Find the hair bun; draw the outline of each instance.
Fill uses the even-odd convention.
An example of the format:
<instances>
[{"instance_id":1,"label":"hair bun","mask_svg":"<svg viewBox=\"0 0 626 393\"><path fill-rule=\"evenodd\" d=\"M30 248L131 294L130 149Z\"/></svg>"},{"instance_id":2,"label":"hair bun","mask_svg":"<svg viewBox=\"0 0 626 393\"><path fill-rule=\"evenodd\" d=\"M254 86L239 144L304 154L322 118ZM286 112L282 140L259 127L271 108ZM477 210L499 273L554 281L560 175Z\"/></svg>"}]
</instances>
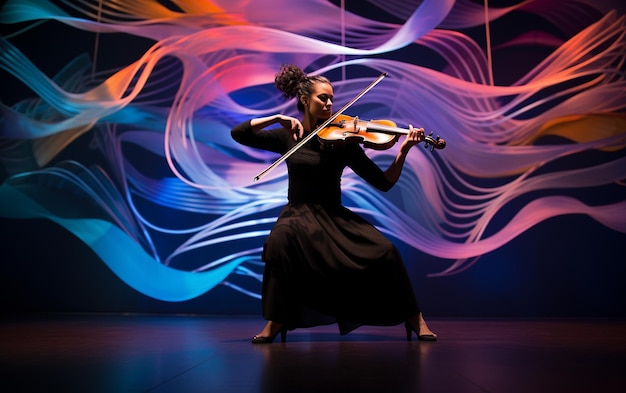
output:
<instances>
[{"instance_id":1,"label":"hair bun","mask_svg":"<svg viewBox=\"0 0 626 393\"><path fill-rule=\"evenodd\" d=\"M301 68L292 64L283 64L275 77L275 85L283 94L286 99L296 97L301 82L307 78L307 76Z\"/></svg>"}]
</instances>

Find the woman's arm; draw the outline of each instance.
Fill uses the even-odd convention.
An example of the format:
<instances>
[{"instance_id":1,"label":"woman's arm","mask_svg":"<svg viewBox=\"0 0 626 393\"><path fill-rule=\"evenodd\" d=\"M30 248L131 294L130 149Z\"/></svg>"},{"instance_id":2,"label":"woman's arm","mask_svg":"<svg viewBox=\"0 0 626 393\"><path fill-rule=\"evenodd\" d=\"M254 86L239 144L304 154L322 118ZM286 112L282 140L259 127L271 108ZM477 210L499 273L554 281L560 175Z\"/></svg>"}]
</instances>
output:
<instances>
[{"instance_id":1,"label":"woman's arm","mask_svg":"<svg viewBox=\"0 0 626 393\"><path fill-rule=\"evenodd\" d=\"M231 131L231 137L237 142L243 145L282 154L288 145L287 141L290 138L296 139L303 132L301 123L296 119L291 117L277 114L270 116L248 120L234 127ZM263 130L276 123L280 123L281 128Z\"/></svg>"},{"instance_id":2,"label":"woman's arm","mask_svg":"<svg viewBox=\"0 0 626 393\"><path fill-rule=\"evenodd\" d=\"M349 165L357 175L361 177L374 187L385 192L391 189L399 179L408 153L410 148L424 139L424 133L423 129L415 129L409 126L409 133L403 142L392 164L384 171L368 157L360 146L353 146L350 156Z\"/></svg>"},{"instance_id":3,"label":"woman's arm","mask_svg":"<svg viewBox=\"0 0 626 393\"><path fill-rule=\"evenodd\" d=\"M400 176L408 153L411 147L417 144L425 139L424 128L414 128L409 124L409 133L403 142L393 162L384 173L388 182L395 184L398 180Z\"/></svg>"},{"instance_id":4,"label":"woman's arm","mask_svg":"<svg viewBox=\"0 0 626 393\"><path fill-rule=\"evenodd\" d=\"M303 127L301 123L298 119L288 116L277 114L271 116L259 118L255 118L250 121L250 125L253 132L257 132L273 124L278 123L284 128L288 130L292 133L294 141L299 139L297 138L302 138L303 134Z\"/></svg>"}]
</instances>

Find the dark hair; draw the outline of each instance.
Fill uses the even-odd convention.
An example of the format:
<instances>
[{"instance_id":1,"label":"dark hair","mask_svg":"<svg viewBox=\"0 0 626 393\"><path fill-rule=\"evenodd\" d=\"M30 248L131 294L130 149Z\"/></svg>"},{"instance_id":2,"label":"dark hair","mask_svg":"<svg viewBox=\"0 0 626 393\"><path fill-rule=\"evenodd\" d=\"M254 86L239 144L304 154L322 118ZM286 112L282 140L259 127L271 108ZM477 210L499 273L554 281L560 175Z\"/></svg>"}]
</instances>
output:
<instances>
[{"instance_id":1,"label":"dark hair","mask_svg":"<svg viewBox=\"0 0 626 393\"><path fill-rule=\"evenodd\" d=\"M300 112L304 112L304 106L300 100L300 96L308 96L312 94L314 83L319 82L331 84L330 82L325 76L307 76L300 67L290 64L283 64L275 77L275 86L282 92L285 99L296 97L297 99L297 107Z\"/></svg>"}]
</instances>

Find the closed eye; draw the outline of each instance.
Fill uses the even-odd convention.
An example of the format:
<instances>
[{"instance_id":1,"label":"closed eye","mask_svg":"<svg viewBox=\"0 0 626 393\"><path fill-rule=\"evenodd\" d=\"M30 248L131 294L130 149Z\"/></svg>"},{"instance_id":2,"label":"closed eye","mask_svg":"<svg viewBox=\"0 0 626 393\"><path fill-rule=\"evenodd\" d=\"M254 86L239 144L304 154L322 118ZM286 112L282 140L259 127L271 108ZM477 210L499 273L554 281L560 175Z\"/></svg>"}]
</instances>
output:
<instances>
[{"instance_id":1,"label":"closed eye","mask_svg":"<svg viewBox=\"0 0 626 393\"><path fill-rule=\"evenodd\" d=\"M333 101L334 97L335 96L324 94L316 96L323 102L327 102L330 98L331 101Z\"/></svg>"}]
</instances>

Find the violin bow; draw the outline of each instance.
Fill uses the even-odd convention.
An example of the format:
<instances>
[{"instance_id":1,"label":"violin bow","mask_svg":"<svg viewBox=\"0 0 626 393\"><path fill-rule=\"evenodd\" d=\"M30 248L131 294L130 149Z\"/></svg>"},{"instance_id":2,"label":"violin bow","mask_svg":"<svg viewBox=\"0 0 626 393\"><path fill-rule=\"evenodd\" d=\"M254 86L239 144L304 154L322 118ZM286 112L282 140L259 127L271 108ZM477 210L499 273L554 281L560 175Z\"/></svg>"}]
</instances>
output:
<instances>
[{"instance_id":1,"label":"violin bow","mask_svg":"<svg viewBox=\"0 0 626 393\"><path fill-rule=\"evenodd\" d=\"M370 90L379 83L382 79L388 75L388 72L383 72L372 82L338 111L332 115L312 132L295 145L267 168L256 176L255 175L254 181L258 181L269 172L292 155L305 144L319 133L319 132L330 124L340 115Z\"/></svg>"}]
</instances>

